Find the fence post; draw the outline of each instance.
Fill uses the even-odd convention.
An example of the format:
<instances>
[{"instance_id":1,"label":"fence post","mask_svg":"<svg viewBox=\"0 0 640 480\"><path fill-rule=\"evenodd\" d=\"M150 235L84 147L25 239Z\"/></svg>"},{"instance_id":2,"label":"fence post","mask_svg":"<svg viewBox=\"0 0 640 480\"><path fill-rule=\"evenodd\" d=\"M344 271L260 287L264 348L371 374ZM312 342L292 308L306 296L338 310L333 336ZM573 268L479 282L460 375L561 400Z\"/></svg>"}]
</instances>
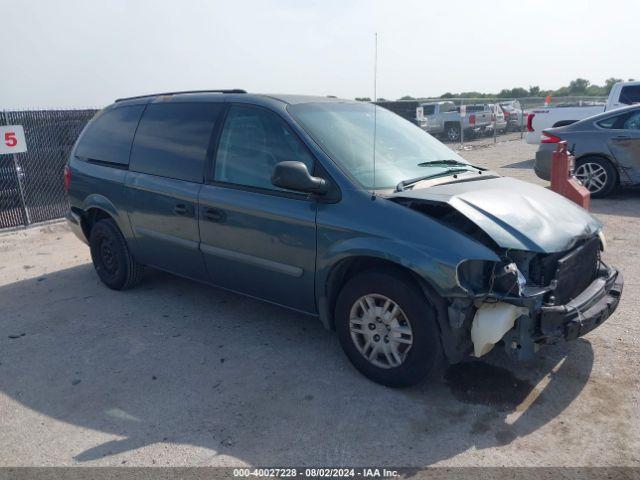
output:
<instances>
[{"instance_id":1,"label":"fence post","mask_svg":"<svg viewBox=\"0 0 640 480\"><path fill-rule=\"evenodd\" d=\"M14 165L15 170L17 178L18 186L21 202L22 207L26 221L27 226L31 224L31 220L29 211L26 205L26 201L24 193L24 188L23 183L19 169L19 166L17 158L17 154L12 154Z\"/></svg>"},{"instance_id":2,"label":"fence post","mask_svg":"<svg viewBox=\"0 0 640 480\"><path fill-rule=\"evenodd\" d=\"M460 145L461 149L464 149L464 129L465 119L460 113L459 117L460 121ZM465 101L461 100L460 106L460 110Z\"/></svg>"},{"instance_id":3,"label":"fence post","mask_svg":"<svg viewBox=\"0 0 640 480\"><path fill-rule=\"evenodd\" d=\"M521 123L520 128L520 138L522 141L523 137L524 119L524 102L521 102L518 100L519 101L521 113L520 118Z\"/></svg>"},{"instance_id":4,"label":"fence post","mask_svg":"<svg viewBox=\"0 0 640 480\"><path fill-rule=\"evenodd\" d=\"M497 119L498 111L500 108L499 104L497 102L493 104L492 117L493 115L493 143L496 144L497 142Z\"/></svg>"}]
</instances>

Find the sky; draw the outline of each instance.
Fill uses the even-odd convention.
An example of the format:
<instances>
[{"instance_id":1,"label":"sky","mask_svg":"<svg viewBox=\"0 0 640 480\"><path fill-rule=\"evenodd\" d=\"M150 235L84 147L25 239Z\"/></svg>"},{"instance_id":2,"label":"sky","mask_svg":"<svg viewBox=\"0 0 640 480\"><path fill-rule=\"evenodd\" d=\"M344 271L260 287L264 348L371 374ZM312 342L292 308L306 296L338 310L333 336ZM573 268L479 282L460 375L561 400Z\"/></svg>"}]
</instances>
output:
<instances>
[{"instance_id":1,"label":"sky","mask_svg":"<svg viewBox=\"0 0 640 480\"><path fill-rule=\"evenodd\" d=\"M608 77L639 78L640 43L637 36L640 1L538 0L449 0L436 2L425 0L277 0L269 1L247 0L0 0L0 28L2 43L2 71L0 75L0 109L103 107L119 97L166 91L225 88L243 88L251 92L373 97L374 73L374 33L378 33L377 96L395 100L403 95L436 96L446 92L474 91L496 92L503 88L525 87L557 88L580 76L600 85Z\"/></svg>"}]
</instances>

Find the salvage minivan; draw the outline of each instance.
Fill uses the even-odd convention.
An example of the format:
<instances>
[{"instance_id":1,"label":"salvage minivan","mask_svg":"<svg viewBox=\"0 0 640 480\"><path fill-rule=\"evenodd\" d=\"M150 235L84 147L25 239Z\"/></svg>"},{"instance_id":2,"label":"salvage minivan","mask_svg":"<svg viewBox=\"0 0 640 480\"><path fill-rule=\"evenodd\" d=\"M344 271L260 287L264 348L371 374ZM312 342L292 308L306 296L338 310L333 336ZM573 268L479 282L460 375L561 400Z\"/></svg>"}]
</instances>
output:
<instances>
[{"instance_id":1,"label":"salvage minivan","mask_svg":"<svg viewBox=\"0 0 640 480\"><path fill-rule=\"evenodd\" d=\"M352 365L372 380L390 386L406 386L421 381L436 367L483 355L499 344L516 358L531 358L540 345L578 338L604 322L617 309L623 285L622 275L600 259L606 243L601 224L586 211L553 192L471 164L412 123L374 104L319 97L247 94L242 89L170 93L120 99L97 114L81 134L70 155L64 179L70 202L68 221L79 238L88 244L98 277L115 291L131 287L140 281L146 265L316 316L327 329L334 329Z\"/></svg>"}]
</instances>

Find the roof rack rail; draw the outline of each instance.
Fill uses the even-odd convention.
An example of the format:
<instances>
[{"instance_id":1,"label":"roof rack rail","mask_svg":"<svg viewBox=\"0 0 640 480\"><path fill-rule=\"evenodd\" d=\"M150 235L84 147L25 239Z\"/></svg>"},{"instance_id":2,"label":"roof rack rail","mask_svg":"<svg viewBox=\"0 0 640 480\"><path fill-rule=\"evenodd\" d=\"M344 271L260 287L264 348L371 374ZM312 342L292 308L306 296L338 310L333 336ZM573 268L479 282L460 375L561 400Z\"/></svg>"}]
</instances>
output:
<instances>
[{"instance_id":1,"label":"roof rack rail","mask_svg":"<svg viewBox=\"0 0 640 480\"><path fill-rule=\"evenodd\" d=\"M209 93L214 93L237 94L247 94L246 90L242 89L217 89L213 90L199 90L179 91L150 94L128 97L119 98L115 100L116 103L121 101L137 99L160 96L164 96L178 94L186 94Z\"/></svg>"}]
</instances>

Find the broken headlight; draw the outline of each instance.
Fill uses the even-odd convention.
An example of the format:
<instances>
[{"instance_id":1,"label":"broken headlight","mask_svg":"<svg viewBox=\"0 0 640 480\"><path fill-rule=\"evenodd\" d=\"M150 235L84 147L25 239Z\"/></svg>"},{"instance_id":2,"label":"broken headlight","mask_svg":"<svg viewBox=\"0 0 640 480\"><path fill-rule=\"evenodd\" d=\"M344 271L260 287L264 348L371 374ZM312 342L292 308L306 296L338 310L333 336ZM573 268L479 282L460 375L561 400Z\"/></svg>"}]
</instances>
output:
<instances>
[{"instance_id":1,"label":"broken headlight","mask_svg":"<svg viewBox=\"0 0 640 480\"><path fill-rule=\"evenodd\" d=\"M500 297L507 296L521 296L526 283L526 279L520 271L515 263L510 261L503 261L497 262L478 260L466 260L459 264L457 270L457 277L458 285L474 296L493 295Z\"/></svg>"}]
</instances>

